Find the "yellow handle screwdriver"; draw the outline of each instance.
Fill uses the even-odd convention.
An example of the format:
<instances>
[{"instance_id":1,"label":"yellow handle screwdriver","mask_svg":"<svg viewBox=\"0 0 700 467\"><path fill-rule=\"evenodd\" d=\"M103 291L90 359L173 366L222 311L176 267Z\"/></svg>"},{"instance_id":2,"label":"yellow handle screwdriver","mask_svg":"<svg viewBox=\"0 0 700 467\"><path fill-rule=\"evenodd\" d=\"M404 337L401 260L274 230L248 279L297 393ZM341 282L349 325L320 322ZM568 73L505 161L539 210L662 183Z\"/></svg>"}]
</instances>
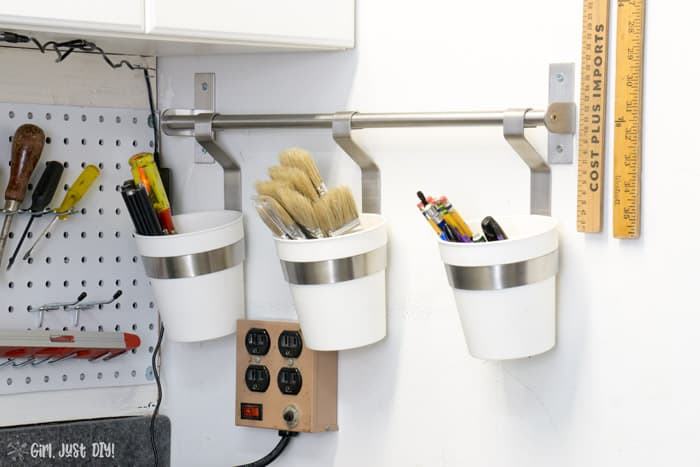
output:
<instances>
[{"instance_id":1,"label":"yellow handle screwdriver","mask_svg":"<svg viewBox=\"0 0 700 467\"><path fill-rule=\"evenodd\" d=\"M144 184L158 217L161 227L169 233L175 233L169 201L156 164L152 153L139 153L132 156L129 160L135 184Z\"/></svg>"},{"instance_id":2,"label":"yellow handle screwdriver","mask_svg":"<svg viewBox=\"0 0 700 467\"><path fill-rule=\"evenodd\" d=\"M99 169L93 165L88 165L82 172L68 190L61 204L57 209L57 213L66 213L72 209L86 193L89 189L100 173ZM29 258L36 247L40 242L59 220L66 220L69 214L61 214L54 217L31 247L25 254L22 259L25 261Z\"/></svg>"}]
</instances>

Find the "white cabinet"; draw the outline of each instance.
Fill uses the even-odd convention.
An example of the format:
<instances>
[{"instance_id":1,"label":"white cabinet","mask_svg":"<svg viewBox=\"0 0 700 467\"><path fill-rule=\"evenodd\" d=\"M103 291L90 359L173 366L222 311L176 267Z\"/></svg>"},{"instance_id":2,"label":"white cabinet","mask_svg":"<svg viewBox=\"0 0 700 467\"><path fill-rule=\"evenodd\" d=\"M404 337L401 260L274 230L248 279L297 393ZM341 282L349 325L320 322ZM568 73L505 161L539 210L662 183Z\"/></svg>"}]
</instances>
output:
<instances>
[{"instance_id":1,"label":"white cabinet","mask_svg":"<svg viewBox=\"0 0 700 467\"><path fill-rule=\"evenodd\" d=\"M147 0L146 33L174 37L188 37L236 43L285 44L300 46L354 47L354 0Z\"/></svg>"},{"instance_id":2,"label":"white cabinet","mask_svg":"<svg viewBox=\"0 0 700 467\"><path fill-rule=\"evenodd\" d=\"M54 39L61 40L83 37L105 45L105 49L113 52L142 53L148 55L171 55L236 52L240 51L350 48L354 46L354 0L22 0L0 0L0 29L39 35L42 40Z\"/></svg>"},{"instance_id":3,"label":"white cabinet","mask_svg":"<svg viewBox=\"0 0 700 467\"><path fill-rule=\"evenodd\" d=\"M53 31L66 32L71 30L137 33L143 33L145 20L144 13L144 0L24 0L20 1L1 1L0 6L0 26L4 28L20 29L33 28L42 31Z\"/></svg>"}]
</instances>

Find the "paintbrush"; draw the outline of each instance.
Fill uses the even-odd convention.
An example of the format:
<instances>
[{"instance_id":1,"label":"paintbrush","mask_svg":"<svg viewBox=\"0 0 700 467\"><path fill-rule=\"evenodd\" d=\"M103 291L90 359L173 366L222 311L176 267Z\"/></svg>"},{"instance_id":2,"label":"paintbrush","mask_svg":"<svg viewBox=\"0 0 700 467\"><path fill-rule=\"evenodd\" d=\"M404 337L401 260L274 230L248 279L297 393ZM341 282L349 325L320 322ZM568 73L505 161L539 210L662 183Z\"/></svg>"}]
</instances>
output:
<instances>
[{"instance_id":1,"label":"paintbrush","mask_svg":"<svg viewBox=\"0 0 700 467\"><path fill-rule=\"evenodd\" d=\"M288 184L294 189L308 198L313 202L317 201L319 199L319 195L307 174L302 170L295 167L279 166L273 166L268 169L268 174L272 180Z\"/></svg>"},{"instance_id":2,"label":"paintbrush","mask_svg":"<svg viewBox=\"0 0 700 467\"><path fill-rule=\"evenodd\" d=\"M310 200L300 193L286 186L282 185L276 189L276 195L280 198L277 198L282 206L299 226L308 238L318 239L324 237L323 231L320 227L313 205Z\"/></svg>"},{"instance_id":3,"label":"paintbrush","mask_svg":"<svg viewBox=\"0 0 700 467\"><path fill-rule=\"evenodd\" d=\"M291 148L280 152L279 159L282 166L293 167L297 168L305 172L315 188L320 197L329 192L323 180L311 154L306 150L299 148Z\"/></svg>"},{"instance_id":4,"label":"paintbrush","mask_svg":"<svg viewBox=\"0 0 700 467\"><path fill-rule=\"evenodd\" d=\"M337 236L345 234L360 226L359 216L356 204L352 193L348 187L338 187L330 190L314 204L314 210L322 230L329 237Z\"/></svg>"},{"instance_id":5,"label":"paintbrush","mask_svg":"<svg viewBox=\"0 0 700 467\"><path fill-rule=\"evenodd\" d=\"M254 198L256 209L262 220L275 235L281 238L298 239L305 239L306 237L302 231L289 214L274 198L264 195Z\"/></svg>"}]
</instances>

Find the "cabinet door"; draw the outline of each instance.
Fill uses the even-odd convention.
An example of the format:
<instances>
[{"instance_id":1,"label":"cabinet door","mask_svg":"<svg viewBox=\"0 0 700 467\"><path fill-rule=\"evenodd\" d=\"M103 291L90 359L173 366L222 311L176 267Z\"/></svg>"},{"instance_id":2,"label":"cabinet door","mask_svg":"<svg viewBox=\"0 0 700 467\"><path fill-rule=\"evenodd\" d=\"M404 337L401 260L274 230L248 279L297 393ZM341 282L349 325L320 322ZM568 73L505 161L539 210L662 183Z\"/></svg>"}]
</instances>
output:
<instances>
[{"instance_id":1,"label":"cabinet door","mask_svg":"<svg viewBox=\"0 0 700 467\"><path fill-rule=\"evenodd\" d=\"M146 33L175 38L182 37L205 39L221 42L255 43L274 45L288 45L304 47L352 47L354 43L354 0L146 0Z\"/></svg>"},{"instance_id":2,"label":"cabinet door","mask_svg":"<svg viewBox=\"0 0 700 467\"><path fill-rule=\"evenodd\" d=\"M28 25L34 30L57 31L69 31L144 32L144 0L24 0L20 1L0 1L0 26L11 28L25 29Z\"/></svg>"}]
</instances>

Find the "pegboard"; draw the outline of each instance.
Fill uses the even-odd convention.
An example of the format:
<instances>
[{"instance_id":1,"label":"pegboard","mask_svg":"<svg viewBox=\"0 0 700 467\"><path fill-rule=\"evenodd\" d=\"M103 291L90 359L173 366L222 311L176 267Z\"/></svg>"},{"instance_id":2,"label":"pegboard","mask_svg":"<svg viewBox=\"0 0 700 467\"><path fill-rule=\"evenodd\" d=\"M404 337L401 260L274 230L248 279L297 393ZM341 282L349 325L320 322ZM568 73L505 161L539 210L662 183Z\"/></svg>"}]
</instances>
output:
<instances>
[{"instance_id":1,"label":"pegboard","mask_svg":"<svg viewBox=\"0 0 700 467\"><path fill-rule=\"evenodd\" d=\"M139 348L108 361L66 360L52 364L28 365L16 369L9 365L0 369L0 394L144 384L153 383L151 356L156 343L159 323L157 308L135 247L132 223L117 187L131 176L127 159L135 153L152 151L153 131L148 122L149 114L146 110L135 110L0 103L0 146L6 162L0 164L0 184L3 193L8 181L11 139L17 127L25 123L32 123L42 128L46 135L46 143L40 160L34 173L22 209L31 205L31 189L41 176L46 160L62 161L65 167L59 187L50 207L57 208L69 186L89 163L98 166L101 173L90 190L75 207L80 212L57 224L48 238L37 247L29 261L21 261L22 256L52 218L47 216L36 219L12 269L6 272L7 262L29 219L29 215L16 215L0 268L0 329L38 329L38 312L29 312L29 307L37 308L47 303L73 301L84 291L88 296L83 302L109 300L117 290L122 290L122 296L112 304L81 312L78 327L73 325L73 312L58 310L45 313L42 329L104 332L117 331L137 334L142 341Z\"/></svg>"}]
</instances>

